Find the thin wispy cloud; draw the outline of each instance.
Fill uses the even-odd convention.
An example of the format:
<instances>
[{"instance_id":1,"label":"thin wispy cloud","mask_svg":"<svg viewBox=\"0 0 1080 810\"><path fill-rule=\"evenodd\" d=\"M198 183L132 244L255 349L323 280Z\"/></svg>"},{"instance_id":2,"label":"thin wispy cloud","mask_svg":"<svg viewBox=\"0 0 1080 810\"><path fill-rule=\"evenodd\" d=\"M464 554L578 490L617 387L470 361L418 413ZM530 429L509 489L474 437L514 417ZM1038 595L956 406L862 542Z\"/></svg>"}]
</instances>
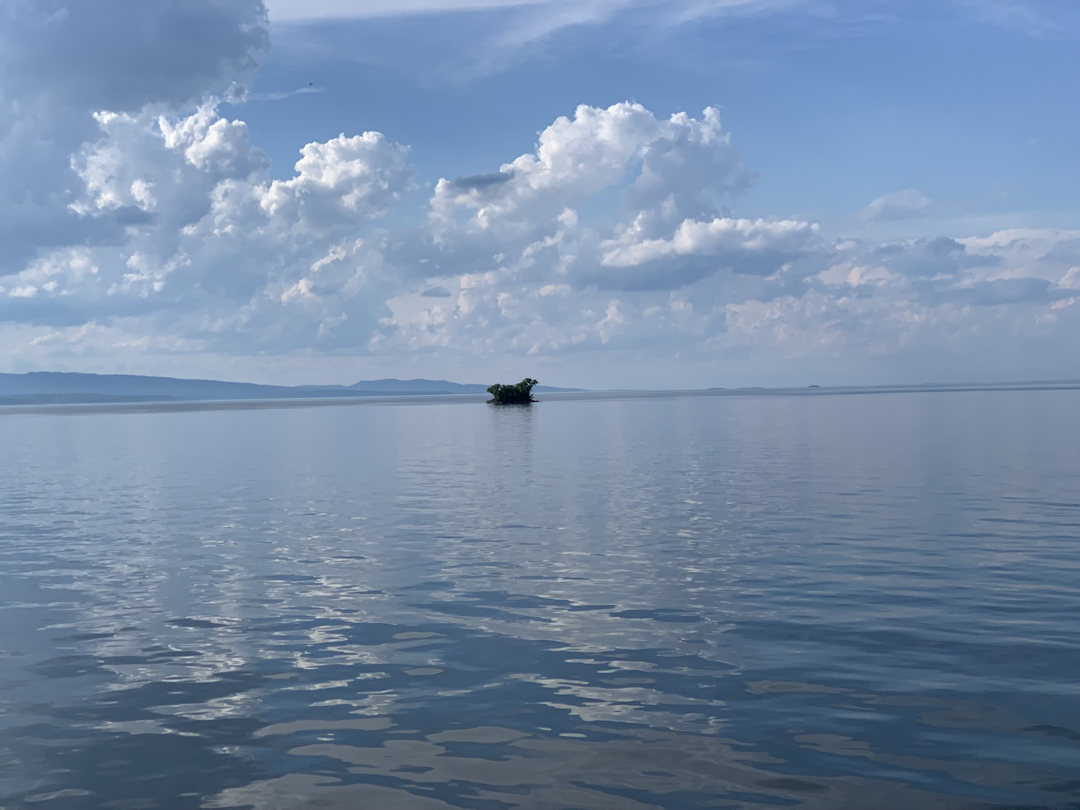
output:
<instances>
[{"instance_id":1,"label":"thin wispy cloud","mask_svg":"<svg viewBox=\"0 0 1080 810\"><path fill-rule=\"evenodd\" d=\"M266 4L272 21L278 22L366 18L424 13L517 7L528 5L549 5L556 0L270 0Z\"/></svg>"},{"instance_id":2,"label":"thin wispy cloud","mask_svg":"<svg viewBox=\"0 0 1080 810\"><path fill-rule=\"evenodd\" d=\"M1069 0L1043 0L1039 2L1024 2L1020 0L959 0L961 4L976 19L1012 30L1020 30L1031 36L1042 38L1060 38L1072 40L1080 39L1080 7Z\"/></svg>"},{"instance_id":3,"label":"thin wispy cloud","mask_svg":"<svg viewBox=\"0 0 1080 810\"><path fill-rule=\"evenodd\" d=\"M302 95L325 93L328 89L327 87L310 85L305 87L301 87L290 91L268 92L254 92L246 93L239 101L249 100L250 101L278 101Z\"/></svg>"}]
</instances>

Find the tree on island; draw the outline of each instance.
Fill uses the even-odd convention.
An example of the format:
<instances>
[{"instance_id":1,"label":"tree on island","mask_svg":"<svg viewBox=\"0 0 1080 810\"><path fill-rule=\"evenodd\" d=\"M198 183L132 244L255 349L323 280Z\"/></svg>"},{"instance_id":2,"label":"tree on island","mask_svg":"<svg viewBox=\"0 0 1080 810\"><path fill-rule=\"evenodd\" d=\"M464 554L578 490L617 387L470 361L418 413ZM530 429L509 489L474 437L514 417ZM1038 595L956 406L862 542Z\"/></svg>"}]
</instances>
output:
<instances>
[{"instance_id":1,"label":"tree on island","mask_svg":"<svg viewBox=\"0 0 1080 810\"><path fill-rule=\"evenodd\" d=\"M496 384L491 386L486 390L494 397L487 402L495 404L527 404L535 401L531 395L532 388L539 383L536 379L526 378L516 385L508 385Z\"/></svg>"}]
</instances>

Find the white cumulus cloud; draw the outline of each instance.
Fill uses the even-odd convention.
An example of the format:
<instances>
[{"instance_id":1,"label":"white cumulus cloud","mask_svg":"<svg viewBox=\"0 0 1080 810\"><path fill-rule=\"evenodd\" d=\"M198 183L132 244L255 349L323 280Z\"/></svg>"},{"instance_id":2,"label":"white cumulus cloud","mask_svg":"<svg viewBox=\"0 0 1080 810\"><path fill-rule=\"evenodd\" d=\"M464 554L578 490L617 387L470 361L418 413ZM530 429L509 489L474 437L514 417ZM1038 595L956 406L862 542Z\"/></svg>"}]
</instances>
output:
<instances>
[{"instance_id":1,"label":"white cumulus cloud","mask_svg":"<svg viewBox=\"0 0 1080 810\"><path fill-rule=\"evenodd\" d=\"M376 357L395 363L426 357L462 368L488 367L519 357L535 363L597 362L611 358L723 362L795 358L918 363L949 356L959 370L972 358L1021 357L1013 368L1075 368L1075 339L1080 328L1080 232L1030 229L881 242L827 239L823 223L789 215L744 217L737 210L753 179L714 108L662 117L634 102L579 108L551 122L525 154L496 156L484 174L438 180L417 216L398 204L417 190L407 147L378 132L352 132L301 146L292 172L275 178L242 117L224 116L214 93L250 69L267 41L262 4L238 0L193 0L188 4L102 3L0 5L0 10L0 215L0 343L9 361L49 368L98 368L119 356L152 371L161 357ZM934 203L912 189L878 197L863 214L871 222L923 215ZM79 36L97 36L94 50Z\"/></svg>"}]
</instances>

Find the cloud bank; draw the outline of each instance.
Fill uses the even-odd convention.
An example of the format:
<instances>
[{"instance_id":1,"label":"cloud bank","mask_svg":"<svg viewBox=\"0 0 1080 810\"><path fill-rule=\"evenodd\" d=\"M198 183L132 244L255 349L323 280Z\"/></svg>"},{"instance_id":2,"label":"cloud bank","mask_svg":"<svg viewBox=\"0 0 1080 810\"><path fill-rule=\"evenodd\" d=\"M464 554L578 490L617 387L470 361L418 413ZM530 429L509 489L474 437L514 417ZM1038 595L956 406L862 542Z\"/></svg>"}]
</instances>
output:
<instances>
[{"instance_id":1,"label":"cloud bank","mask_svg":"<svg viewBox=\"0 0 1080 810\"><path fill-rule=\"evenodd\" d=\"M302 147L290 177L272 180L268 158L252 142L245 122L222 115L218 93L252 70L267 42L266 16L259 2L222 1L140 4L121 31L108 30L90 4L4 4L0 81L0 234L8 248L0 261L0 339L12 368L86 369L114 362L147 371L162 358L341 357L475 369L526 363L596 365L610 358L667 362L864 364L888 358L951 356L954 377L972 362L1013 377L1026 366L1075 374L1075 358L1066 349L1080 325L1080 232L1028 229L975 237L958 234L884 243L828 236L828 224L788 215L741 217L738 202L754 180L714 108L660 117L637 103L579 107L542 130L534 150L494 163L484 175L442 178L424 193L409 166L409 148L378 132L347 133ZM933 203L915 190L881 195L862 214L874 222L924 215ZM87 29L101 42L122 44L97 60L80 34ZM400 204L417 193L427 195L419 217Z\"/></svg>"}]
</instances>

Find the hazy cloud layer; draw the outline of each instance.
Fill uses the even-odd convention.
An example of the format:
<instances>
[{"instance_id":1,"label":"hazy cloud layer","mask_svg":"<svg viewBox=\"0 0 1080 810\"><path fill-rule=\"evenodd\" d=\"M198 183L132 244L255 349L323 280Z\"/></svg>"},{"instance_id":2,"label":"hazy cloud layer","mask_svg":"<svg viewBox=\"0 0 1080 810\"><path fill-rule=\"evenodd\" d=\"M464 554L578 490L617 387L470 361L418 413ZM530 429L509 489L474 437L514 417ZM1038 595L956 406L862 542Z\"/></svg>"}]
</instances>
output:
<instances>
[{"instance_id":1,"label":"hazy cloud layer","mask_svg":"<svg viewBox=\"0 0 1080 810\"><path fill-rule=\"evenodd\" d=\"M648 356L692 360L892 357L929 352L988 359L1001 347L1035 353L1075 339L1080 321L1080 232L1016 230L969 238L961 234L885 243L828 238L822 223L778 213L773 217L739 216L739 199L754 181L714 110L661 117L630 101L601 109L584 105L541 131L535 150L494 162L484 174L438 180L418 218L394 210L406 195L418 194L406 147L377 132L350 133L302 147L292 175L276 180L243 121L223 116L213 95L252 67L266 43L265 13L257 1L151 3L7 3L0 6L0 236L7 248L0 264L0 339L12 367L70 368L89 357L340 355L409 359L426 354L462 368L498 364L509 358ZM878 196L862 214L868 223L920 216L934 203L911 189ZM1062 349L1061 375L1076 365Z\"/></svg>"}]
</instances>

